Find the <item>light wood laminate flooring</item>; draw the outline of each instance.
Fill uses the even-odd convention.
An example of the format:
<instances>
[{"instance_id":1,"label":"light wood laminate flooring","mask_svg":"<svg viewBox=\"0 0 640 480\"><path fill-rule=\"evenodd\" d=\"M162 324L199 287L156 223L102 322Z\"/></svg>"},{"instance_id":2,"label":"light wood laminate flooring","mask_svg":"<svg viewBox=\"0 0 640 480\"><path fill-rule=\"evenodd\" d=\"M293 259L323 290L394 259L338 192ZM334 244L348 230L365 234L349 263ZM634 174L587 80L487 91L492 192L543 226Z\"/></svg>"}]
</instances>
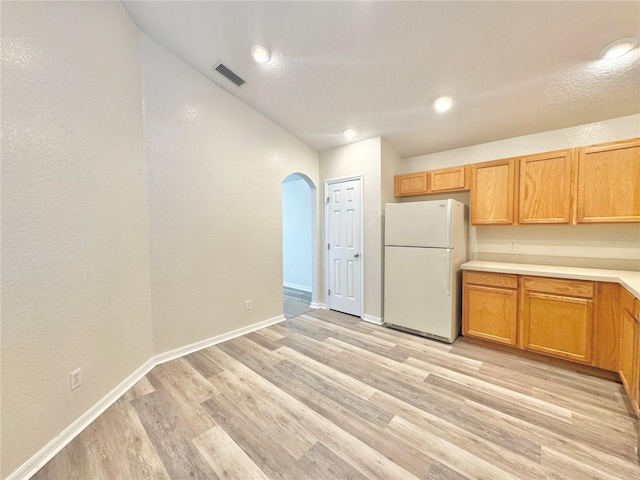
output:
<instances>
[{"instance_id":1,"label":"light wood laminate flooring","mask_svg":"<svg viewBox=\"0 0 640 480\"><path fill-rule=\"evenodd\" d=\"M294 480L437 479L639 479L636 420L630 413L620 384L462 341L449 345L362 322L351 316L323 310L317 310L157 366L36 474L34 479L290 479Z\"/></svg>"},{"instance_id":2,"label":"light wood laminate flooring","mask_svg":"<svg viewBox=\"0 0 640 480\"><path fill-rule=\"evenodd\" d=\"M311 292L307 292L300 290L287 287L283 287L283 311L285 318L291 318L314 310L310 307L311 299Z\"/></svg>"}]
</instances>

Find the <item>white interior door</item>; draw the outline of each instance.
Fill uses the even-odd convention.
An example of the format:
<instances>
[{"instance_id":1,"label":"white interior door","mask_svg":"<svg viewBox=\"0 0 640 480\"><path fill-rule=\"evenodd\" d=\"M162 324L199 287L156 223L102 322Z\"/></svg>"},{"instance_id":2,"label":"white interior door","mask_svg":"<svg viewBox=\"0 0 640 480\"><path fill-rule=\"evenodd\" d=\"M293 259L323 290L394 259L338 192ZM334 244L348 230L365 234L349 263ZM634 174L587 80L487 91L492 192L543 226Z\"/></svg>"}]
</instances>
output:
<instances>
[{"instance_id":1,"label":"white interior door","mask_svg":"<svg viewBox=\"0 0 640 480\"><path fill-rule=\"evenodd\" d=\"M361 278L362 265L361 236L361 179L352 179L328 184L328 211L325 225L328 233L328 259L329 280L328 303L330 309L354 315L361 316L362 293Z\"/></svg>"}]
</instances>

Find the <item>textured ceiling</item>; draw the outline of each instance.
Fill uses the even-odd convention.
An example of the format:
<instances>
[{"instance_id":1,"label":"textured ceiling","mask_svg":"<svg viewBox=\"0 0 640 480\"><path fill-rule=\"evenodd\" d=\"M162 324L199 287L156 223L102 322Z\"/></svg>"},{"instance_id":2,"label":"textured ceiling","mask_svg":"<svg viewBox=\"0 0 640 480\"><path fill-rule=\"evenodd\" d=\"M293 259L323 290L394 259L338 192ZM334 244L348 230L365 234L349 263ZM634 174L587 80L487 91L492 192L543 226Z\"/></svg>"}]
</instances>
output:
<instances>
[{"instance_id":1,"label":"textured ceiling","mask_svg":"<svg viewBox=\"0 0 640 480\"><path fill-rule=\"evenodd\" d=\"M247 2L124 2L125 6L140 29L212 80L320 152L370 137L383 136L403 158L638 113L640 109L640 48L620 59L606 62L597 60L602 47L617 38L640 35L640 1L629 2ZM212 69L220 59L248 82L240 89ZM272 50L272 62L257 65L250 56L250 47L259 42ZM451 112L435 114L431 103L445 93L457 100ZM345 127L356 127L360 135L350 141L341 135Z\"/></svg>"}]
</instances>

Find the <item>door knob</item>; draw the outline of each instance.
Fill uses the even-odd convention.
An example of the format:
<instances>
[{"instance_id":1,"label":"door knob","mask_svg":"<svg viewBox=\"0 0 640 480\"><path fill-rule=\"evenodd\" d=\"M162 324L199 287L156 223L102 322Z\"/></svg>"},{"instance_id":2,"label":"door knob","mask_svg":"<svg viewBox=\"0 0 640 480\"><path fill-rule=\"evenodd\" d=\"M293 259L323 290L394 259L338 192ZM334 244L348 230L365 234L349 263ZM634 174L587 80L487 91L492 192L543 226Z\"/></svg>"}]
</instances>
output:
<instances>
[{"instance_id":1,"label":"door knob","mask_svg":"<svg viewBox=\"0 0 640 480\"><path fill-rule=\"evenodd\" d=\"M358 258L360 255L359 253L354 253L354 258Z\"/></svg>"}]
</instances>

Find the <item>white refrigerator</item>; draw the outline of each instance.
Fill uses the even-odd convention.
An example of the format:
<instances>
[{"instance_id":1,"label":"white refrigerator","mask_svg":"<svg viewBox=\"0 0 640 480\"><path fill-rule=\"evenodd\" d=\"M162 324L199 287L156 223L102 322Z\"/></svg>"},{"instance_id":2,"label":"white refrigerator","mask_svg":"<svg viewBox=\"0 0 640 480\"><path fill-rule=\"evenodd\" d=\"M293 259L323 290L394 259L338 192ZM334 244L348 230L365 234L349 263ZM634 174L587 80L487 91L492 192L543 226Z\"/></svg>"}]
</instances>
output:
<instances>
[{"instance_id":1,"label":"white refrigerator","mask_svg":"<svg viewBox=\"0 0 640 480\"><path fill-rule=\"evenodd\" d=\"M450 343L460 334L461 318L461 276L460 265L466 261L466 206L452 199L443 200L405 203L387 203L385 209L384 323L389 326Z\"/></svg>"}]
</instances>

